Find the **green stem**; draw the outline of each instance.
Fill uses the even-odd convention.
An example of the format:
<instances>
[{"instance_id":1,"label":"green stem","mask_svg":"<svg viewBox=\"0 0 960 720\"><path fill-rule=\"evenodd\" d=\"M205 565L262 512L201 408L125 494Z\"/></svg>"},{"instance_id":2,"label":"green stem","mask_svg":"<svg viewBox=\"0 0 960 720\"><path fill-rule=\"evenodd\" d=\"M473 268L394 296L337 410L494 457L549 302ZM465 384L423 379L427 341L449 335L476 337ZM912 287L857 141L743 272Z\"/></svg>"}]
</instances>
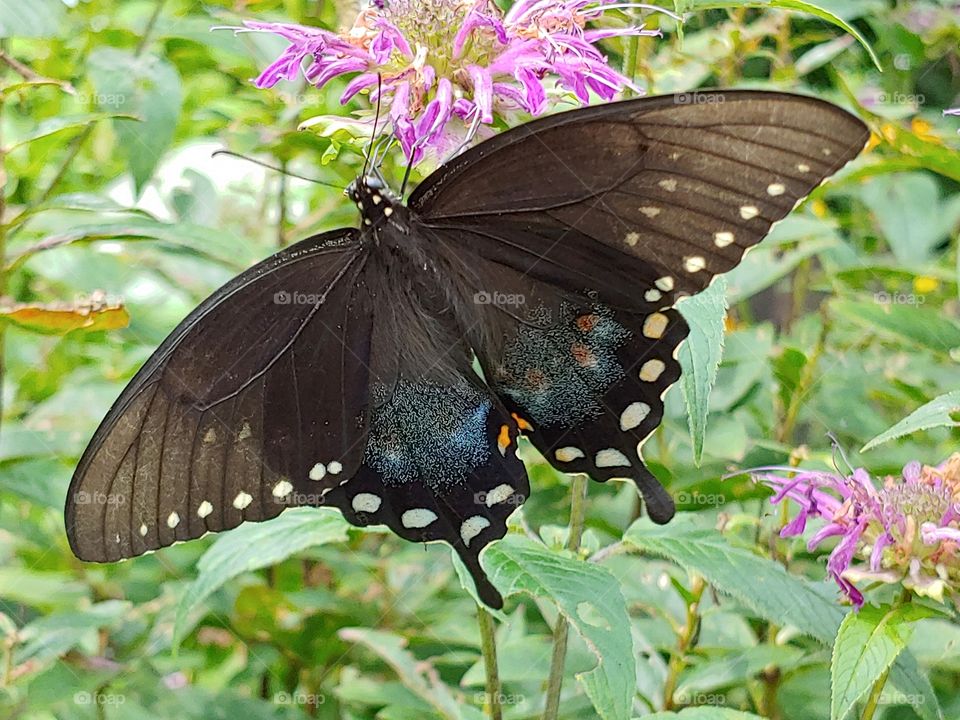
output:
<instances>
[{"instance_id":1,"label":"green stem","mask_svg":"<svg viewBox=\"0 0 960 720\"><path fill-rule=\"evenodd\" d=\"M699 576L695 576L690 590L692 598L686 608L686 620L679 633L677 650L671 657L668 667L668 671L664 686L664 710L672 710L676 707L673 697L675 693L680 674L686 666L686 655L693 646L699 629L700 621L699 611L701 598L706 588L706 582Z\"/></svg>"},{"instance_id":2,"label":"green stem","mask_svg":"<svg viewBox=\"0 0 960 720\"><path fill-rule=\"evenodd\" d=\"M486 681L486 704L489 710L491 720L502 720L501 693L501 685L499 677L497 659L495 639L495 627L492 617L483 606L478 604L477 609L477 615L481 638L481 646L485 669Z\"/></svg>"},{"instance_id":3,"label":"green stem","mask_svg":"<svg viewBox=\"0 0 960 720\"><path fill-rule=\"evenodd\" d=\"M547 686L546 701L542 720L556 720L558 716L568 637L568 627L567 620L562 614L558 614L553 634L553 649ZM586 475L578 474L573 476L571 483L571 505L569 531L567 548L574 552L579 551L585 523L587 487L588 480Z\"/></svg>"},{"instance_id":4,"label":"green stem","mask_svg":"<svg viewBox=\"0 0 960 720\"><path fill-rule=\"evenodd\" d=\"M140 56L146 48L153 30L161 14L165 0L157 0L153 12L148 20L140 40L135 50L135 55Z\"/></svg>"},{"instance_id":5,"label":"green stem","mask_svg":"<svg viewBox=\"0 0 960 720\"><path fill-rule=\"evenodd\" d=\"M861 716L861 720L872 720L879 705L883 689L888 678L889 672L889 667L881 675L874 684L871 691Z\"/></svg>"}]
</instances>

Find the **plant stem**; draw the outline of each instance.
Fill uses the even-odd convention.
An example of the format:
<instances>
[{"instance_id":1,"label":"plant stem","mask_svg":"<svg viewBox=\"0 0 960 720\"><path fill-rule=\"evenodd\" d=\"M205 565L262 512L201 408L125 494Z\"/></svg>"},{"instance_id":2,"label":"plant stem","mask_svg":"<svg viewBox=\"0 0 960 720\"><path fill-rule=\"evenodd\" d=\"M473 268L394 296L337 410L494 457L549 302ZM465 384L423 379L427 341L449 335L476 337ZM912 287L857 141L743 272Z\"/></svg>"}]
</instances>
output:
<instances>
[{"instance_id":1,"label":"plant stem","mask_svg":"<svg viewBox=\"0 0 960 720\"><path fill-rule=\"evenodd\" d=\"M680 674L686 665L685 656L693 645L700 625L699 608L702 596L706 588L706 584L702 577L696 576L693 581L690 592L693 599L688 603L686 614L686 620L679 633L677 651L672 655L669 663L667 677L664 684L664 710L672 710L676 707L673 698Z\"/></svg>"},{"instance_id":2,"label":"plant stem","mask_svg":"<svg viewBox=\"0 0 960 720\"><path fill-rule=\"evenodd\" d=\"M478 604L477 609L477 615L481 638L481 645L484 662L486 679L486 704L489 710L491 720L502 720L501 695L501 687L498 670L495 639L495 627L492 617L483 606Z\"/></svg>"},{"instance_id":3,"label":"plant stem","mask_svg":"<svg viewBox=\"0 0 960 720\"><path fill-rule=\"evenodd\" d=\"M140 56L146 48L153 30L157 22L162 11L165 0L156 0L156 4L154 10L149 19L138 44L135 50L135 55Z\"/></svg>"},{"instance_id":4,"label":"plant stem","mask_svg":"<svg viewBox=\"0 0 960 720\"><path fill-rule=\"evenodd\" d=\"M874 684L871 691L861 716L861 720L872 720L878 707L881 696L889 674L889 667L881 675Z\"/></svg>"},{"instance_id":5,"label":"plant stem","mask_svg":"<svg viewBox=\"0 0 960 720\"><path fill-rule=\"evenodd\" d=\"M555 720L558 716L568 636L568 627L567 620L562 614L558 614L553 634L553 649L547 687L546 700L543 720ZM575 553L579 550L585 523L587 487L588 477L582 474L572 476L571 487L571 505L569 531L567 548Z\"/></svg>"}]
</instances>

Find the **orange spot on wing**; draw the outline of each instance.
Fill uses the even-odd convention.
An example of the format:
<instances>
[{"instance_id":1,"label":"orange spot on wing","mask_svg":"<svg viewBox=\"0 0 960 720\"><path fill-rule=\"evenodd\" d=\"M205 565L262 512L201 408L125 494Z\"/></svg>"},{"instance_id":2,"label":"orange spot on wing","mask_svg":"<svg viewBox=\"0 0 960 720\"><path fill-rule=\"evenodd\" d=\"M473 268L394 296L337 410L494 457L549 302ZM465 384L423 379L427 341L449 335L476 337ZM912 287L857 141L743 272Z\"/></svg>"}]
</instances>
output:
<instances>
[{"instance_id":1,"label":"orange spot on wing","mask_svg":"<svg viewBox=\"0 0 960 720\"><path fill-rule=\"evenodd\" d=\"M511 415L515 421L517 425L520 430L529 431L533 431L534 429L532 425L526 420L522 417L516 413L511 413Z\"/></svg>"},{"instance_id":2,"label":"orange spot on wing","mask_svg":"<svg viewBox=\"0 0 960 720\"><path fill-rule=\"evenodd\" d=\"M589 332L594 329L599 319L596 314L587 314L577 317L575 322L579 330L583 332Z\"/></svg>"},{"instance_id":3,"label":"orange spot on wing","mask_svg":"<svg viewBox=\"0 0 960 720\"><path fill-rule=\"evenodd\" d=\"M597 360L591 349L583 343L577 342L571 343L571 352L577 363L583 367L591 367L597 364Z\"/></svg>"},{"instance_id":4,"label":"orange spot on wing","mask_svg":"<svg viewBox=\"0 0 960 720\"><path fill-rule=\"evenodd\" d=\"M505 455L507 449L511 443L511 439L508 425L504 424L501 427L497 442L501 455Z\"/></svg>"}]
</instances>

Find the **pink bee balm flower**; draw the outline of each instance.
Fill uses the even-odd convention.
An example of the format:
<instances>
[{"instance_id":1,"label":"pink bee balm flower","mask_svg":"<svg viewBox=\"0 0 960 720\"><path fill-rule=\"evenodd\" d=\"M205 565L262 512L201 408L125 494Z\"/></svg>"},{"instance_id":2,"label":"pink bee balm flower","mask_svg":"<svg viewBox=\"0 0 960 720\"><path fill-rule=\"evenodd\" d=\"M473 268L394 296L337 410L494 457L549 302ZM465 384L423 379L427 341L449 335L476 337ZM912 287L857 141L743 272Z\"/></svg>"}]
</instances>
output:
<instances>
[{"instance_id":1,"label":"pink bee balm flower","mask_svg":"<svg viewBox=\"0 0 960 720\"><path fill-rule=\"evenodd\" d=\"M838 537L839 541L829 556L827 570L854 605L859 608L865 600L855 583L876 581L902 584L914 592L942 601L946 590L955 594L960 582L960 455L955 454L939 467L923 466L918 462L907 464L899 477L888 477L877 483L862 469L857 469L849 476L829 472L799 471L789 468L771 468L774 472L795 473L792 477L770 473L755 474L754 478L776 489L773 504L789 498L800 507L797 516L781 530L781 537L802 535L809 519L823 520L823 525L809 538L808 547L811 551L827 538Z\"/></svg>"},{"instance_id":2,"label":"pink bee balm flower","mask_svg":"<svg viewBox=\"0 0 960 720\"><path fill-rule=\"evenodd\" d=\"M442 156L471 141L481 127L519 110L538 116L549 107L548 94L555 88L567 91L581 103L587 103L592 94L609 101L625 88L638 90L629 79L612 68L595 44L602 39L630 35L659 35L659 31L638 27L596 28L588 26L614 5L614 0L518 0L505 14L490 0L376 0L362 10L350 29L337 33L315 27L247 21L247 30L274 32L289 41L289 46L256 80L257 87L271 87L282 79L293 80L302 71L308 81L319 88L338 75L353 75L340 99L343 104L359 92L367 89L375 102L379 86L392 134L397 138L408 160L419 161L428 150ZM661 10L650 6L618 3L615 8L633 7Z\"/></svg>"}]
</instances>

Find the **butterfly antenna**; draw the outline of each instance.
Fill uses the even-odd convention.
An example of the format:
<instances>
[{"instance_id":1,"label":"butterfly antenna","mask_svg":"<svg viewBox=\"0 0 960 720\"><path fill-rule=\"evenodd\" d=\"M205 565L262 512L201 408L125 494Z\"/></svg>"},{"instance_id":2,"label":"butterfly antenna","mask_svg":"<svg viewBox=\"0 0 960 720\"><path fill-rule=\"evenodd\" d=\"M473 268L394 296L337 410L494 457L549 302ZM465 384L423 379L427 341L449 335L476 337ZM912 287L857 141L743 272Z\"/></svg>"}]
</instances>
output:
<instances>
[{"instance_id":1,"label":"butterfly antenna","mask_svg":"<svg viewBox=\"0 0 960 720\"><path fill-rule=\"evenodd\" d=\"M361 173L361 177L365 177L372 156L374 152L374 147L377 136L377 131L381 109L382 81L382 76L380 72L377 75L377 96L376 107L373 125L371 132L371 137L368 145L369 149L366 155Z\"/></svg>"},{"instance_id":2,"label":"butterfly antenna","mask_svg":"<svg viewBox=\"0 0 960 720\"><path fill-rule=\"evenodd\" d=\"M221 149L213 152L212 157L223 155L229 156L244 160L268 169L299 179L320 185L343 191L347 187L298 174L277 166L275 166L252 157L228 150Z\"/></svg>"}]
</instances>

